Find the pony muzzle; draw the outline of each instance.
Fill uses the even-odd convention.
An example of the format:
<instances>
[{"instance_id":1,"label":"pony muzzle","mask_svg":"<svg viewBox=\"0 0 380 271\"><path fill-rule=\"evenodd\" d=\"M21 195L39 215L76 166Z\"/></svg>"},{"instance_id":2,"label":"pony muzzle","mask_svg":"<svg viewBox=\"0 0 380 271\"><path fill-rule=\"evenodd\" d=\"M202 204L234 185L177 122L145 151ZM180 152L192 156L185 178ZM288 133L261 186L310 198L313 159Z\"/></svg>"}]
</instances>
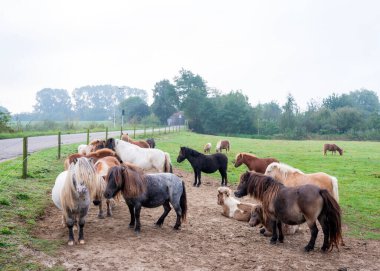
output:
<instances>
[{"instance_id":1,"label":"pony muzzle","mask_svg":"<svg viewBox=\"0 0 380 271\"><path fill-rule=\"evenodd\" d=\"M95 199L97 200L93 200L93 204L96 206L100 205L101 204L101 200Z\"/></svg>"}]
</instances>

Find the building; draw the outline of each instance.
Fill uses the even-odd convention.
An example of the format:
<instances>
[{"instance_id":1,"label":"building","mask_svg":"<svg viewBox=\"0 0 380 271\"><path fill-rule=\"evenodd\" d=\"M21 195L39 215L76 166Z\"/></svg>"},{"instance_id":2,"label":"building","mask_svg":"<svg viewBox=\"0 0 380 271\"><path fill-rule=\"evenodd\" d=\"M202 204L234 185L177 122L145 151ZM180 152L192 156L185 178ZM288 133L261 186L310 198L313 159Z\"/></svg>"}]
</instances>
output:
<instances>
[{"instance_id":1,"label":"building","mask_svg":"<svg viewBox=\"0 0 380 271\"><path fill-rule=\"evenodd\" d=\"M184 115L182 111L180 111L171 115L167 120L167 124L170 126L185 125L185 119Z\"/></svg>"}]
</instances>

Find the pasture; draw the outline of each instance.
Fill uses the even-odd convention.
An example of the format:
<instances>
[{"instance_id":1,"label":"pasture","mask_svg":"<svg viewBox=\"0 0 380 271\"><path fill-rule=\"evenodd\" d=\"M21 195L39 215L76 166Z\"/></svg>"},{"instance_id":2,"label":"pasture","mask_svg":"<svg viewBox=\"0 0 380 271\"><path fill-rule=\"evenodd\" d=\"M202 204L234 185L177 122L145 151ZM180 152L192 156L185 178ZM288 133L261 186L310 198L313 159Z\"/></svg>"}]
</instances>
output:
<instances>
[{"instance_id":1,"label":"pasture","mask_svg":"<svg viewBox=\"0 0 380 271\"><path fill-rule=\"evenodd\" d=\"M241 173L246 171L245 165L234 169L232 162L238 152L250 152L260 157L274 157L307 173L322 171L338 178L340 202L343 211L344 237L348 237L349 250L341 249L341 260L352 257L368 247L371 251L380 238L380 171L378 167L380 160L380 142L352 142L344 141L334 142L344 149L344 156L323 155L323 145L327 141L303 141L259 140L203 135L186 132L156 136L156 147L170 153L175 173L181 175L189 188L189 214L188 221L181 231L173 233L171 228L175 216L173 210L169 215L163 229L153 229L152 225L159 213L163 212L161 208L154 209L151 214L146 208L141 213L143 232L140 237L133 236L133 231L126 229L129 218L127 207L123 205L116 206L115 217L99 221L96 217L97 208L92 207L85 233L88 237L88 243L83 247L75 246L70 250L66 250L67 230L60 228L60 214L52 205L50 194L55 178L63 169L63 159L56 160L56 148L33 154L29 157L29 179L21 180L20 159L0 163L0 269L9 270L45 270L51 265L53 270L63 269L62 260L56 260L62 252L66 257L74 253L78 259L85 255L100 255L105 249L111 251L121 235L130 238L133 242L119 240L124 246L118 246L114 253L119 254L125 249L131 257L138 255L149 257L154 249L157 254L161 246L152 244L152 239L161 235L176 244L168 242L163 244L168 252L162 252L161 257L168 253L173 255L172 259L160 265L153 265L156 269L180 266L180 260L185 258L178 253L181 240L188 244L183 248L189 252L188 258L196 254L211 255L210 259L201 259L198 266L195 258L193 267L202 267L202 260L205 268L212 267L212 259L218 261L218 245L228 240L233 243L233 248L250 246L254 250L256 245L248 240L256 242L268 253L287 254L294 250L296 262L303 254L291 238L286 238L285 247L271 247L268 240L258 235L256 228L249 228L245 225L221 216L219 207L216 203L217 188L221 180L220 173L202 174L202 184L200 188L192 188L193 176L191 166L187 161L180 163L175 162L181 146L187 146L202 152L204 143L212 142L212 153L215 153L215 143L222 138L228 139L231 144L228 169L228 184L235 188ZM62 147L63 157L76 151L77 144ZM306 257L310 261L315 257L322 262L326 260L318 250ZM230 266L243 267L223 254ZM255 254L244 249L242 251L253 254L247 268L252 267ZM270 254L258 256L257 261L270 258ZM98 242L103 242L104 248L95 248ZM331 260L338 255L336 251L327 258ZM139 243L138 250L131 243ZM129 259L130 263L136 263L137 259ZM211 212L204 214L204 208ZM304 245L304 239L297 237L302 239L299 243ZM306 265L297 265L301 269ZM111 242L107 235L112 235ZM142 243L149 245L144 248ZM91 254L89 248L94 248ZM140 267L145 267L142 261Z\"/></svg>"}]
</instances>

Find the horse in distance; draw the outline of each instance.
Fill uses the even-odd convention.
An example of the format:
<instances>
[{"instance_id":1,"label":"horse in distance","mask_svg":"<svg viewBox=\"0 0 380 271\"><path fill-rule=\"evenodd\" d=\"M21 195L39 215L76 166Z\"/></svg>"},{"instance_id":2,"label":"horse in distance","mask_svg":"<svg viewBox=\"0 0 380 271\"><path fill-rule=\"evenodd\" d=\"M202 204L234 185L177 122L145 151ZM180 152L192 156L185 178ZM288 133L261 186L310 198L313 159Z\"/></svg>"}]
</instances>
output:
<instances>
[{"instance_id":1,"label":"horse in distance","mask_svg":"<svg viewBox=\"0 0 380 271\"><path fill-rule=\"evenodd\" d=\"M225 149L227 153L230 149L230 142L227 140L221 140L217 142L216 148L216 152L222 152L223 149Z\"/></svg>"},{"instance_id":2,"label":"horse in distance","mask_svg":"<svg viewBox=\"0 0 380 271\"><path fill-rule=\"evenodd\" d=\"M331 151L333 156L334 154L335 156L336 152L337 150L338 152L342 157L343 153L343 149L342 149L335 144L324 144L324 155L327 155L327 151Z\"/></svg>"}]
</instances>

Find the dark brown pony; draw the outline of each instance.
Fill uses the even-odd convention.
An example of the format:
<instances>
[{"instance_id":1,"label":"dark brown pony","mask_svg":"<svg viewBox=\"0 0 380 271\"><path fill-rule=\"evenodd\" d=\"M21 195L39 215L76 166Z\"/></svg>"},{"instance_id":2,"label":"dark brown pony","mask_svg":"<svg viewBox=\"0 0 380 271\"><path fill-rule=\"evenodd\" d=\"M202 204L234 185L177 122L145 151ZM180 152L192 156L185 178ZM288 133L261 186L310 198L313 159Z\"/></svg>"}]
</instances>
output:
<instances>
[{"instance_id":1,"label":"dark brown pony","mask_svg":"<svg viewBox=\"0 0 380 271\"><path fill-rule=\"evenodd\" d=\"M122 140L138 146L142 148L150 148L150 146L147 142L143 140L135 141L130 138L128 134L129 133L123 134L122 132L121 139Z\"/></svg>"},{"instance_id":2,"label":"dark brown pony","mask_svg":"<svg viewBox=\"0 0 380 271\"><path fill-rule=\"evenodd\" d=\"M216 148L216 152L222 152L223 149L225 149L227 153L230 149L230 142L227 140L221 140L217 142Z\"/></svg>"},{"instance_id":3,"label":"dark brown pony","mask_svg":"<svg viewBox=\"0 0 380 271\"><path fill-rule=\"evenodd\" d=\"M324 155L327 155L327 151L332 151L333 156L335 153L336 155L336 151L338 151L340 155L343 155L343 149L342 149L335 144L324 144Z\"/></svg>"},{"instance_id":4,"label":"dark brown pony","mask_svg":"<svg viewBox=\"0 0 380 271\"><path fill-rule=\"evenodd\" d=\"M338 249L338 243L342 240L341 217L341 212L338 204L328 191L313 185L304 185L296 187L286 187L281 183L270 177L251 171L241 175L240 182L235 193L235 197L242 197L248 194L262 202L264 214L271 222L272 233L271 244L275 244L278 240L282 243L284 239L282 228L282 223L293 225L298 225L306 222L310 228L311 236L310 240L305 249L306 252L313 250L318 233L318 229L316 223L316 219L321 224L324 236L322 251L331 250L335 245Z\"/></svg>"},{"instance_id":5,"label":"dark brown pony","mask_svg":"<svg viewBox=\"0 0 380 271\"><path fill-rule=\"evenodd\" d=\"M64 162L64 167L66 171L69 167L69 165L77 159L81 157L92 158L93 163L94 163L99 159L104 157L111 156L115 157L120 161L121 161L119 157L117 155L113 150L106 148L102 148L104 149L100 149L94 152L89 153L88 155L78 154L73 154L67 157Z\"/></svg>"},{"instance_id":6,"label":"dark brown pony","mask_svg":"<svg viewBox=\"0 0 380 271\"><path fill-rule=\"evenodd\" d=\"M238 153L235 159L234 165L235 167L239 167L240 165L245 164L251 172L252 171L258 172L264 174L268 165L274 162L280 162L275 158L259 158L252 154L246 153Z\"/></svg>"}]
</instances>

